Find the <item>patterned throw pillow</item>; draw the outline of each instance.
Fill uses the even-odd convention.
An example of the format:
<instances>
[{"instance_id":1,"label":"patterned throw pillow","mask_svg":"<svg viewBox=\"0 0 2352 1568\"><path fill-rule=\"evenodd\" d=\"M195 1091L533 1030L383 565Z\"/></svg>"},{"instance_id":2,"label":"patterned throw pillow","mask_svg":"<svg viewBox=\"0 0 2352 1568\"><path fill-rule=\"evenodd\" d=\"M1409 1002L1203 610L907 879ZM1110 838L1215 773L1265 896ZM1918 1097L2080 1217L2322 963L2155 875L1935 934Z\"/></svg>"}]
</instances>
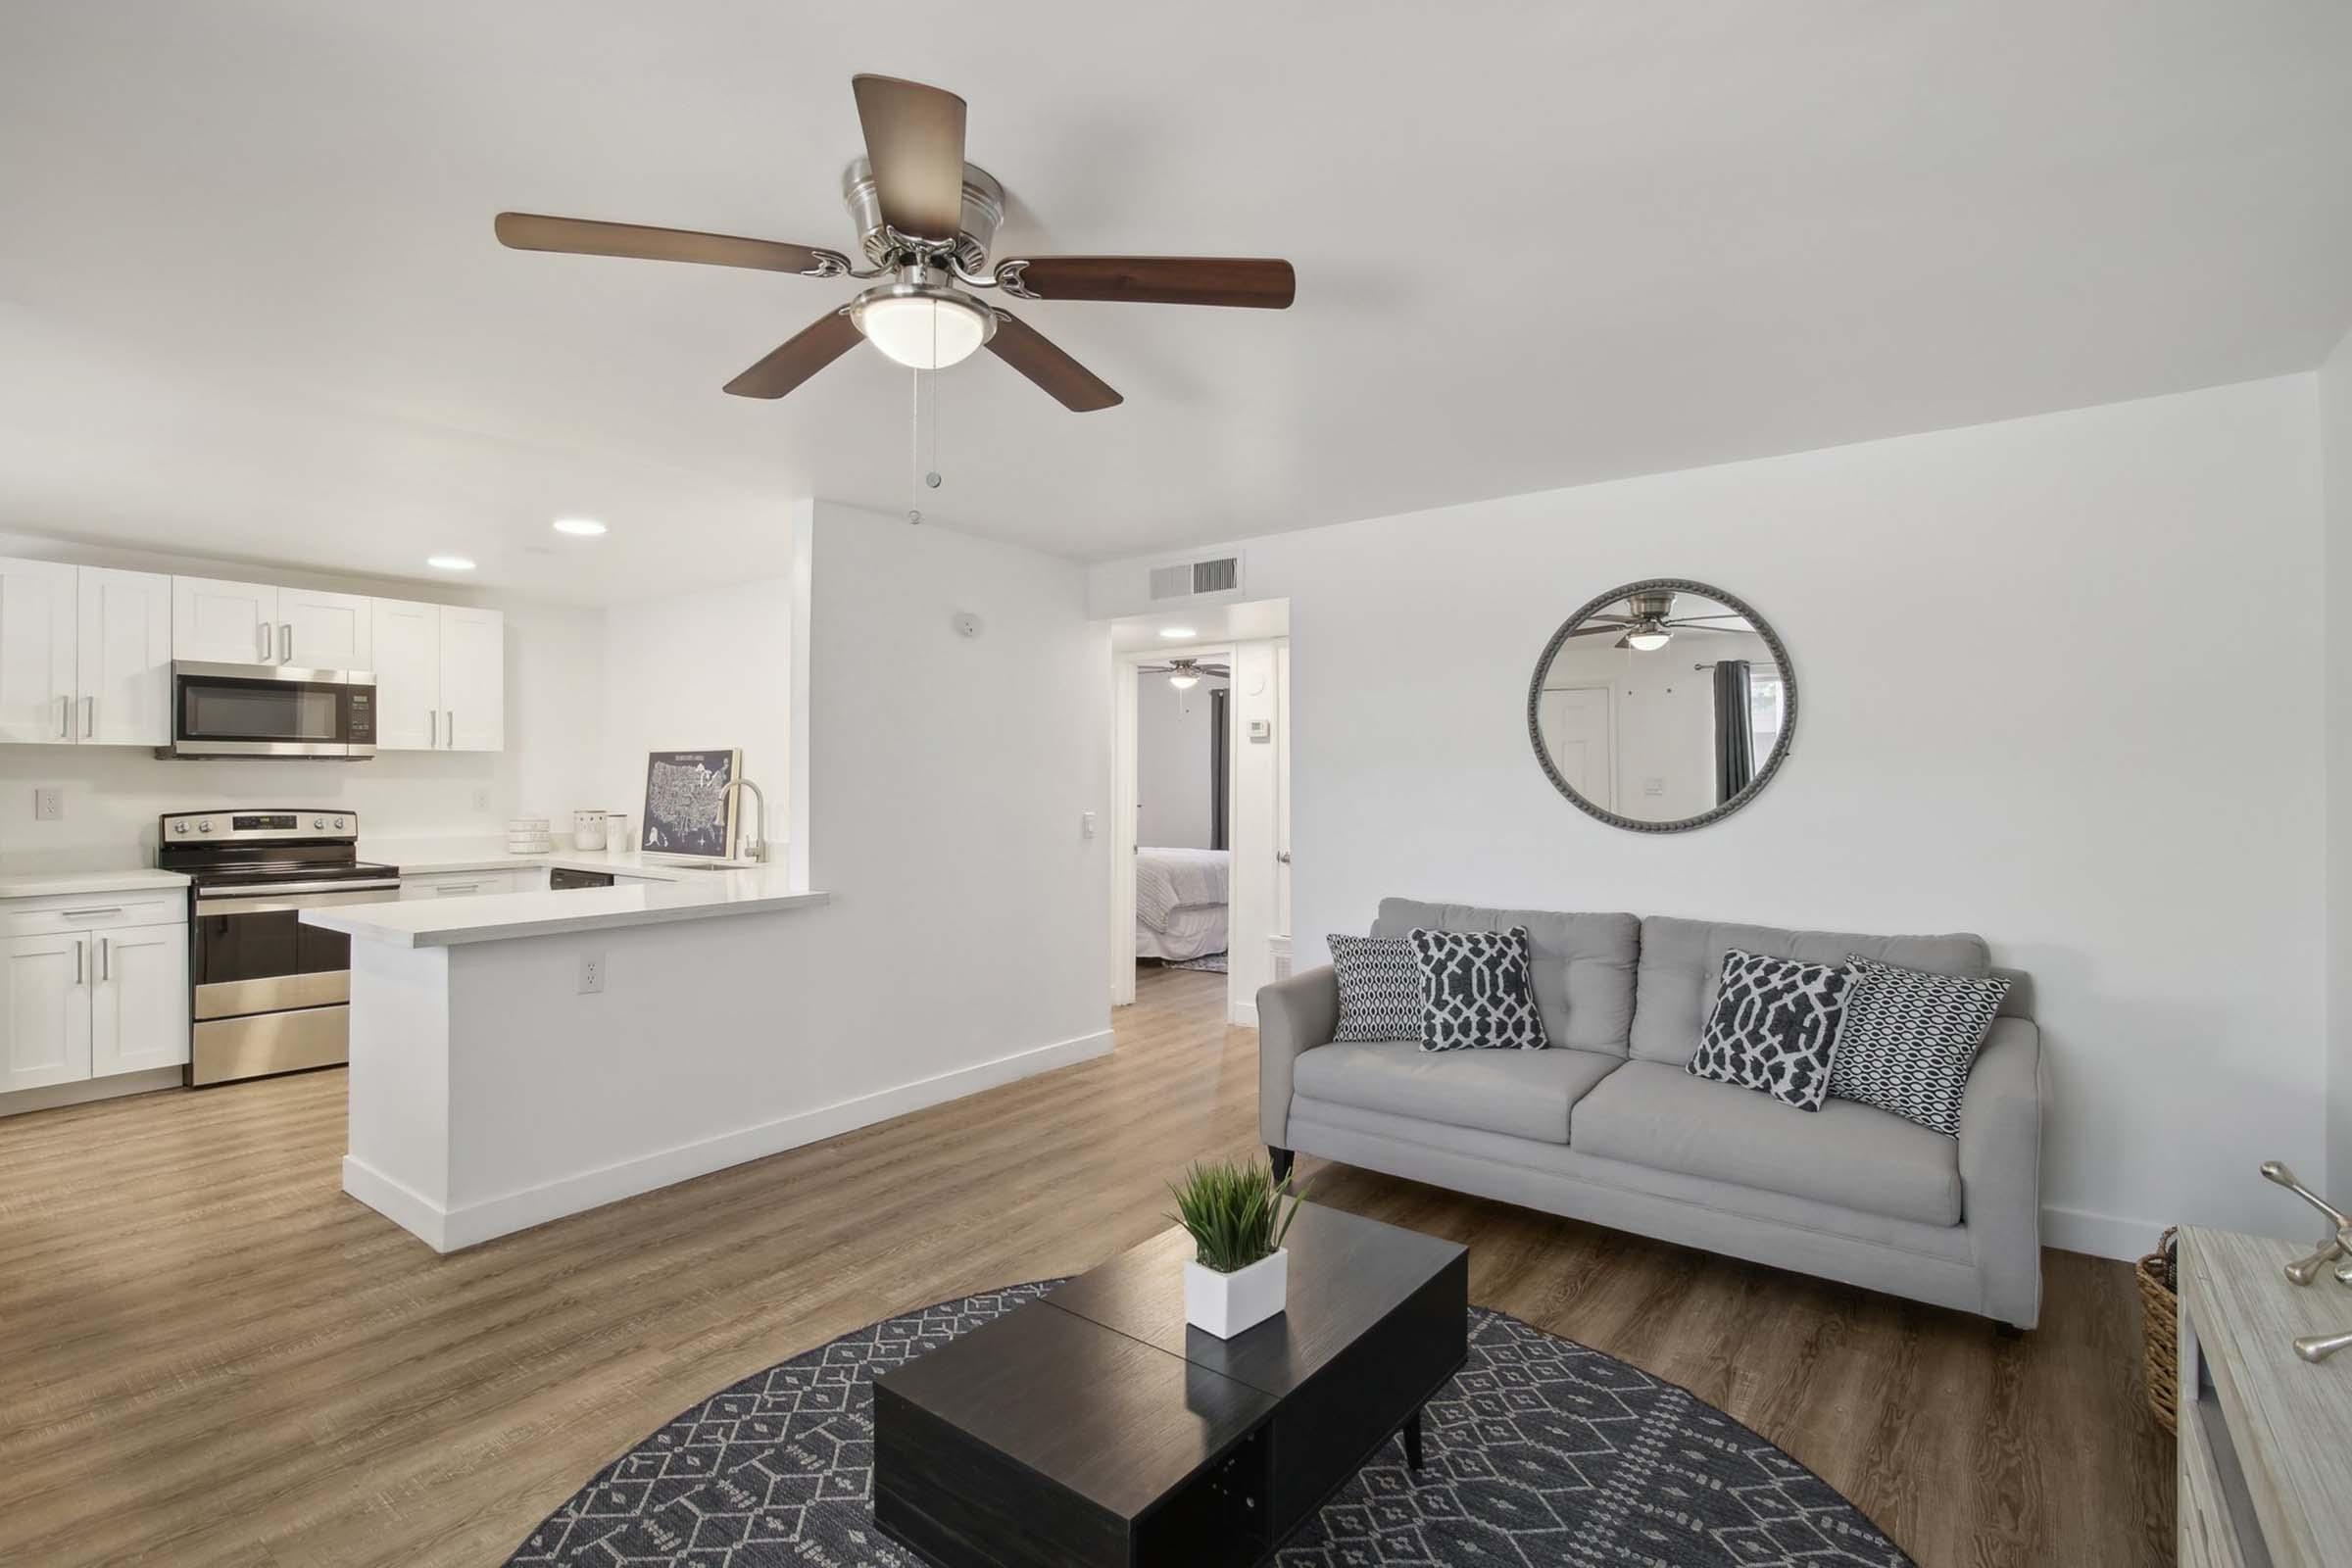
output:
<instances>
[{"instance_id":1,"label":"patterned throw pillow","mask_svg":"<svg viewBox=\"0 0 2352 1568\"><path fill-rule=\"evenodd\" d=\"M1838 1047L1841 1017L1854 976L1847 967L1798 961L1732 949L1724 954L1716 1002L1688 1069L1694 1076L1760 1090L1803 1110L1818 1110L1830 1088L1832 1057Z\"/></svg>"},{"instance_id":2,"label":"patterned throw pillow","mask_svg":"<svg viewBox=\"0 0 2352 1568\"><path fill-rule=\"evenodd\" d=\"M1523 926L1503 932L1449 932L1416 928L1408 935L1418 962L1421 1049L1427 1053L1464 1049L1544 1049L1548 1042L1533 996L1528 932Z\"/></svg>"},{"instance_id":3,"label":"patterned throw pillow","mask_svg":"<svg viewBox=\"0 0 2352 1568\"><path fill-rule=\"evenodd\" d=\"M1334 934L1327 937L1339 991L1340 1010L1335 1042L1406 1040L1420 1037L1421 984L1419 964L1412 942L1406 938L1375 938Z\"/></svg>"},{"instance_id":4,"label":"patterned throw pillow","mask_svg":"<svg viewBox=\"0 0 2352 1568\"><path fill-rule=\"evenodd\" d=\"M1958 1137L1961 1105L1975 1058L2012 983L2006 978L1976 979L1941 975L1891 965L1854 956L1847 959L1856 976L1832 1071L1830 1095L1876 1106L1950 1137Z\"/></svg>"}]
</instances>

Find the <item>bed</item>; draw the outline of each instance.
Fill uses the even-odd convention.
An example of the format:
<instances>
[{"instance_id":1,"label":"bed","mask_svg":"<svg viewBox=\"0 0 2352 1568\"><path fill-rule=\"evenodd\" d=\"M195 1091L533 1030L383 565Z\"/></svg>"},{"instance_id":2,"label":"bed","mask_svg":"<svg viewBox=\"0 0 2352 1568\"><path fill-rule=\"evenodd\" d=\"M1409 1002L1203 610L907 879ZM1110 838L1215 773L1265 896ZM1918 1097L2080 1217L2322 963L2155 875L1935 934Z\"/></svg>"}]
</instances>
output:
<instances>
[{"instance_id":1,"label":"bed","mask_svg":"<svg viewBox=\"0 0 2352 1568\"><path fill-rule=\"evenodd\" d=\"M1181 963L1227 950L1230 852L1219 850L1139 847L1136 853L1136 949L1138 956Z\"/></svg>"}]
</instances>

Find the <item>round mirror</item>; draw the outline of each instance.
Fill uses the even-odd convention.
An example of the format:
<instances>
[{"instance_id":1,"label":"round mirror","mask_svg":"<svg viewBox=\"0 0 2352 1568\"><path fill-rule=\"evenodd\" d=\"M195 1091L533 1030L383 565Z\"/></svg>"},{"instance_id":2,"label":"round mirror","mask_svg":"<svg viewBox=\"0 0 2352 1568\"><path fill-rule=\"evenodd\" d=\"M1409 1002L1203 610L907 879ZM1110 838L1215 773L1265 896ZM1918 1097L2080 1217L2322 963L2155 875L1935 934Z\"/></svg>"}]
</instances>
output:
<instances>
[{"instance_id":1,"label":"round mirror","mask_svg":"<svg viewBox=\"0 0 2352 1568\"><path fill-rule=\"evenodd\" d=\"M1531 684L1528 706L1529 736L1546 776L1572 803L1604 822L1636 831L1668 832L1702 826L1741 807L1763 789L1787 755L1794 727L1797 696L1792 665L1777 633L1749 606L1720 589L1684 579L1652 579L1612 589L1579 609L1545 644Z\"/></svg>"}]
</instances>

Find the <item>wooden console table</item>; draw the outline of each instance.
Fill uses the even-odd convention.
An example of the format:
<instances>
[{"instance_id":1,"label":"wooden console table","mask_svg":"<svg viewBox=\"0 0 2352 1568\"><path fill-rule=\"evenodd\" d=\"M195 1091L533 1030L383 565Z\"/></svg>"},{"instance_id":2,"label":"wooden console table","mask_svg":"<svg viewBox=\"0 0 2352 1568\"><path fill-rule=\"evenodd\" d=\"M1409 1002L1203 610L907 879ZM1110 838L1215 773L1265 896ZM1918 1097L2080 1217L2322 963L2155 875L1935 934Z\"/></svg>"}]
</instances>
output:
<instances>
[{"instance_id":1,"label":"wooden console table","mask_svg":"<svg viewBox=\"0 0 2352 1568\"><path fill-rule=\"evenodd\" d=\"M2178 1562L2180 1568L2315 1568L2352 1563L2352 1349L2315 1366L2299 1359L2290 1345L2297 1336L2352 1329L2352 1291L2326 1274L2308 1288L2295 1288L2281 1275L2282 1266L2310 1250L2287 1242L2185 1226L2179 1233Z\"/></svg>"}]
</instances>

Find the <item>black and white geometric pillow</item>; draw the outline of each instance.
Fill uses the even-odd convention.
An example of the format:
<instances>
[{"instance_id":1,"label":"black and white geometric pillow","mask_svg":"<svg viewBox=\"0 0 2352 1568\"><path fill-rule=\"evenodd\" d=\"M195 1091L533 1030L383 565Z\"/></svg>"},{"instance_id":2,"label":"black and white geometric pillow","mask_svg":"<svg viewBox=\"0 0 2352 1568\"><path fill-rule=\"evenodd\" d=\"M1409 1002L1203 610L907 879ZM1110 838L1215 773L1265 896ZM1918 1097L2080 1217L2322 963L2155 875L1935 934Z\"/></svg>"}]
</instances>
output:
<instances>
[{"instance_id":1,"label":"black and white geometric pillow","mask_svg":"<svg viewBox=\"0 0 2352 1568\"><path fill-rule=\"evenodd\" d=\"M1544 1049L1548 1043L1533 995L1528 931L1522 926L1503 932L1449 932L1416 928L1408 934L1417 958L1420 987L1420 1038L1423 1052L1438 1052L1464 1049Z\"/></svg>"},{"instance_id":2,"label":"black and white geometric pillow","mask_svg":"<svg viewBox=\"0 0 2352 1568\"><path fill-rule=\"evenodd\" d=\"M1334 934L1327 937L1339 991L1340 1010L1334 1042L1411 1040L1420 1035L1421 1002L1420 966L1412 942L1406 938L1375 938Z\"/></svg>"},{"instance_id":3,"label":"black and white geometric pillow","mask_svg":"<svg viewBox=\"0 0 2352 1568\"><path fill-rule=\"evenodd\" d=\"M1849 956L1848 964L1857 974L1832 1070L1831 1095L1873 1105L1950 1137L1958 1137L1962 1102L1975 1056L1989 1031L2012 982L2003 978L1975 979L1935 974Z\"/></svg>"},{"instance_id":4,"label":"black and white geometric pillow","mask_svg":"<svg viewBox=\"0 0 2352 1568\"><path fill-rule=\"evenodd\" d=\"M1760 1090L1803 1110L1818 1110L1830 1088L1832 1058L1838 1046L1840 1023L1853 976L1848 967L1790 960L1733 949L1724 955L1717 1000L1688 1069L1694 1076Z\"/></svg>"}]
</instances>

